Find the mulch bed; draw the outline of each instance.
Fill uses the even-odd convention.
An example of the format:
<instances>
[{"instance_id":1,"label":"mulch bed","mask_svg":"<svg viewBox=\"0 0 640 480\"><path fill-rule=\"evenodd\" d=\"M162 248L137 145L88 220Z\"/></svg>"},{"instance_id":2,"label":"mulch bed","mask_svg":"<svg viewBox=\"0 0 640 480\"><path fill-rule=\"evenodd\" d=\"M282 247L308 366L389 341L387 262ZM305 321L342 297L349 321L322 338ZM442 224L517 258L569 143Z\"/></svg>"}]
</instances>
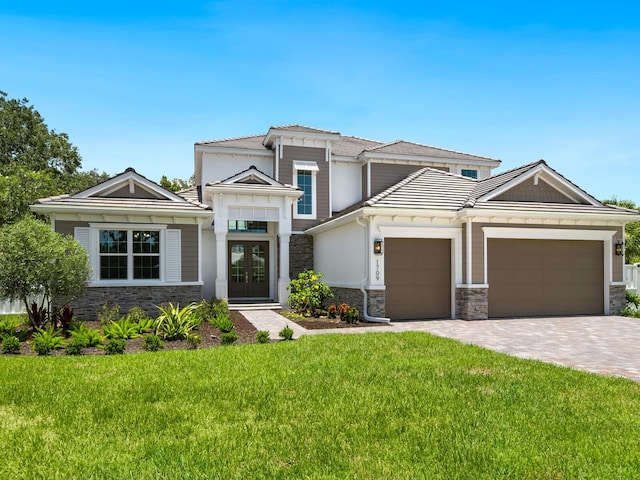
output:
<instances>
[{"instance_id":1,"label":"mulch bed","mask_svg":"<svg viewBox=\"0 0 640 480\"><path fill-rule=\"evenodd\" d=\"M234 331L238 335L238 339L233 345L257 343L256 338L257 329L242 315L236 311L230 311L230 318L234 324ZM220 337L222 333L208 322L204 321L193 333L199 335L202 340L199 349L221 346ZM125 354L143 352L144 337L133 338L126 340ZM163 340L164 346L163 350L184 350L189 349L188 343L184 340L179 340L169 341ZM29 356L36 356L37 354L31 350L31 342L21 342L20 351L20 355ZM104 349L92 347L82 349L83 355L105 355ZM85 321L86 326L97 330L101 328L99 321ZM65 355L64 347L63 349L54 350L50 355Z\"/></svg>"},{"instance_id":2,"label":"mulch bed","mask_svg":"<svg viewBox=\"0 0 640 480\"><path fill-rule=\"evenodd\" d=\"M291 318L286 311L280 311L279 313L298 325L310 330L330 329L339 328L354 328L367 327L382 326L387 325L381 323L359 322L354 324L350 324L342 321L338 318L334 319L323 317L318 318L314 317L307 317L303 319Z\"/></svg>"}]
</instances>

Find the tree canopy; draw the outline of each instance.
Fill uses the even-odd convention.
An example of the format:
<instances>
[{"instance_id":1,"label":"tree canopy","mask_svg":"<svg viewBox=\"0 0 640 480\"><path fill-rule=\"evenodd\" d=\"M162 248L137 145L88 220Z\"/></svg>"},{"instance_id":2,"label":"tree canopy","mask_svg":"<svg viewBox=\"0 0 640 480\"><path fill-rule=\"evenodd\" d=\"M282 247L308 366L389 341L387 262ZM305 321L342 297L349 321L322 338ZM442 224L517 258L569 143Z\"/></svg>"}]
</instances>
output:
<instances>
[{"instance_id":1,"label":"tree canopy","mask_svg":"<svg viewBox=\"0 0 640 480\"><path fill-rule=\"evenodd\" d=\"M629 222L625 228L625 259L627 264L640 263L640 222ZM637 206L632 200L618 200L616 197L603 201L603 203L617 206L625 208L637 210L639 206Z\"/></svg>"},{"instance_id":2,"label":"tree canopy","mask_svg":"<svg viewBox=\"0 0 640 480\"><path fill-rule=\"evenodd\" d=\"M162 187L172 192L176 192L187 189L191 187L195 186L195 175L193 175L186 181L182 179L176 178L169 180L167 176L163 175L160 180L159 183Z\"/></svg>"},{"instance_id":3,"label":"tree canopy","mask_svg":"<svg viewBox=\"0 0 640 480\"><path fill-rule=\"evenodd\" d=\"M13 298L21 300L29 313L30 321L34 327L41 327L56 312L57 308L83 293L90 275L90 268L86 251L73 237L61 235L53 231L49 225L33 218L28 217L14 224L6 225L0 229L0 298ZM35 301L38 308L31 308Z\"/></svg>"},{"instance_id":4,"label":"tree canopy","mask_svg":"<svg viewBox=\"0 0 640 480\"><path fill-rule=\"evenodd\" d=\"M66 133L60 133L48 128L39 112L25 99L10 99L5 92L0 91L0 225L14 222L29 214L29 205L39 198L65 193L74 193L90 187L108 178L107 174L92 170L87 172L81 171L81 157L76 147L72 145Z\"/></svg>"}]
</instances>

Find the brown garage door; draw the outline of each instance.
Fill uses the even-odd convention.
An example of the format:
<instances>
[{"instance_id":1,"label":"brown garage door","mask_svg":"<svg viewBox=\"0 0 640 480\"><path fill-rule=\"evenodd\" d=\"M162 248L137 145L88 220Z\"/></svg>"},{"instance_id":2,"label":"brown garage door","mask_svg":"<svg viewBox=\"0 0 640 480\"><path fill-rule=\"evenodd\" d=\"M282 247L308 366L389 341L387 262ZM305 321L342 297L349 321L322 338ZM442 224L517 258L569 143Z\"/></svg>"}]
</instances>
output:
<instances>
[{"instance_id":1,"label":"brown garage door","mask_svg":"<svg viewBox=\"0 0 640 480\"><path fill-rule=\"evenodd\" d=\"M393 320L414 319L451 318L451 243L449 239L386 239L385 244L385 271L386 297L385 302L386 316Z\"/></svg>"},{"instance_id":2,"label":"brown garage door","mask_svg":"<svg viewBox=\"0 0 640 480\"><path fill-rule=\"evenodd\" d=\"M593 241L540 240L488 239L489 317L564 315L591 314L602 314L604 310L604 285L603 242Z\"/></svg>"}]
</instances>

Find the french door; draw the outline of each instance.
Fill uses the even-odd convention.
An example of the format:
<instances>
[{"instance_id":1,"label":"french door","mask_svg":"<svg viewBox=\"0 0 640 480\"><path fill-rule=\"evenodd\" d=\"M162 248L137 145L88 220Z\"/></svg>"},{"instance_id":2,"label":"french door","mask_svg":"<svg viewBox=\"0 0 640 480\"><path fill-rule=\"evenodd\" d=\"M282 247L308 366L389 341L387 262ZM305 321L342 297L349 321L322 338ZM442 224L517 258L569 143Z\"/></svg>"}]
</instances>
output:
<instances>
[{"instance_id":1,"label":"french door","mask_svg":"<svg viewBox=\"0 0 640 480\"><path fill-rule=\"evenodd\" d=\"M269 298L269 242L261 241L235 241L233 240L228 242L229 259L228 259L229 293L229 298Z\"/></svg>"}]
</instances>

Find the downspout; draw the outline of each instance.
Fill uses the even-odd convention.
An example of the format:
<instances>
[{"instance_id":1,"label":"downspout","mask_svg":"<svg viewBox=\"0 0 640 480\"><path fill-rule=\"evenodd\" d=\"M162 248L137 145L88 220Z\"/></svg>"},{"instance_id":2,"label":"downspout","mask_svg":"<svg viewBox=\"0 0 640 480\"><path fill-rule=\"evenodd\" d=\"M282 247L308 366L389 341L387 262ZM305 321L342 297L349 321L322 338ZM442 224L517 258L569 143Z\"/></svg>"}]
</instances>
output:
<instances>
[{"instance_id":1,"label":"downspout","mask_svg":"<svg viewBox=\"0 0 640 480\"><path fill-rule=\"evenodd\" d=\"M390 319L383 317L375 317L368 315L368 295L365 286L368 280L370 264L369 259L370 245L368 233L368 224L363 223L361 217L356 217L356 223L365 229L365 244L364 248L365 256L365 275L360 285L360 289L363 294L364 301L363 304L363 317L367 322L376 323L390 323Z\"/></svg>"}]
</instances>

